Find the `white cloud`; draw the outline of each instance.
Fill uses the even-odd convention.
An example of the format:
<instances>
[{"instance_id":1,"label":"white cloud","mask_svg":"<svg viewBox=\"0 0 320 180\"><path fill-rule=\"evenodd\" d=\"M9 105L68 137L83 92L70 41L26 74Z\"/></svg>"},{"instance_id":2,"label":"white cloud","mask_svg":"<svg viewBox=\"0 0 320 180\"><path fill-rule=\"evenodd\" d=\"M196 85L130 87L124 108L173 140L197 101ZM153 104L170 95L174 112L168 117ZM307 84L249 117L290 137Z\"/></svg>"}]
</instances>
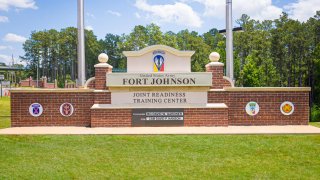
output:
<instances>
[{"instance_id":1,"label":"white cloud","mask_svg":"<svg viewBox=\"0 0 320 180\"><path fill-rule=\"evenodd\" d=\"M0 62L2 62L6 64L8 64L12 62L12 57L10 56L5 55L1 54L0 54Z\"/></svg>"},{"instance_id":2,"label":"white cloud","mask_svg":"<svg viewBox=\"0 0 320 180\"><path fill-rule=\"evenodd\" d=\"M145 16L152 19L155 23L175 23L179 25L184 25L190 27L201 27L203 22L196 12L188 5L184 3L180 2L177 2L173 4L157 5L152 5L148 4L147 0L136 0L135 6L142 11L143 11L147 14Z\"/></svg>"},{"instance_id":3,"label":"white cloud","mask_svg":"<svg viewBox=\"0 0 320 180\"><path fill-rule=\"evenodd\" d=\"M7 50L8 49L12 50L14 48L10 46L4 46L0 45L0 50Z\"/></svg>"},{"instance_id":4,"label":"white cloud","mask_svg":"<svg viewBox=\"0 0 320 180\"><path fill-rule=\"evenodd\" d=\"M93 19L96 19L95 15L88 12L85 14L89 17Z\"/></svg>"},{"instance_id":5,"label":"white cloud","mask_svg":"<svg viewBox=\"0 0 320 180\"><path fill-rule=\"evenodd\" d=\"M120 17L121 15L121 13L115 11L109 10L107 12L112 15Z\"/></svg>"},{"instance_id":6,"label":"white cloud","mask_svg":"<svg viewBox=\"0 0 320 180\"><path fill-rule=\"evenodd\" d=\"M299 1L292 3L290 3L283 8L287 10L290 17L290 18L297 19L300 21L305 21L314 16L315 15L317 10L320 10L320 1L318 0L297 0Z\"/></svg>"},{"instance_id":7,"label":"white cloud","mask_svg":"<svg viewBox=\"0 0 320 180\"><path fill-rule=\"evenodd\" d=\"M139 19L141 18L141 15L137 12L136 11L135 16L138 20Z\"/></svg>"},{"instance_id":8,"label":"white cloud","mask_svg":"<svg viewBox=\"0 0 320 180\"><path fill-rule=\"evenodd\" d=\"M89 30L93 31L93 27L90 25L89 25L85 26L86 31L87 30Z\"/></svg>"},{"instance_id":9,"label":"white cloud","mask_svg":"<svg viewBox=\"0 0 320 180\"><path fill-rule=\"evenodd\" d=\"M36 5L34 0L0 0L0 10L4 10L7 11L11 8L10 7L21 9L29 9L27 8L33 9L37 9L38 7Z\"/></svg>"},{"instance_id":10,"label":"white cloud","mask_svg":"<svg viewBox=\"0 0 320 180\"><path fill-rule=\"evenodd\" d=\"M5 16L0 16L0 22L8 22L9 20L9 18Z\"/></svg>"},{"instance_id":11,"label":"white cloud","mask_svg":"<svg viewBox=\"0 0 320 180\"><path fill-rule=\"evenodd\" d=\"M271 19L275 19L279 17L283 10L280 8L272 4L272 0L235 0L232 2L232 6L233 12L232 10L234 20L240 18L241 14L245 14L249 15L252 19L262 20ZM193 2L197 2L203 5L204 7L204 11L203 15L209 17L213 17L217 19L225 19L226 5L226 1L224 0L179 0L182 2L189 3Z\"/></svg>"},{"instance_id":12,"label":"white cloud","mask_svg":"<svg viewBox=\"0 0 320 180\"><path fill-rule=\"evenodd\" d=\"M8 33L8 35L7 33L3 39L4 41L11 42L20 42L22 43L26 41L26 38L22 36L16 34L10 33Z\"/></svg>"}]
</instances>

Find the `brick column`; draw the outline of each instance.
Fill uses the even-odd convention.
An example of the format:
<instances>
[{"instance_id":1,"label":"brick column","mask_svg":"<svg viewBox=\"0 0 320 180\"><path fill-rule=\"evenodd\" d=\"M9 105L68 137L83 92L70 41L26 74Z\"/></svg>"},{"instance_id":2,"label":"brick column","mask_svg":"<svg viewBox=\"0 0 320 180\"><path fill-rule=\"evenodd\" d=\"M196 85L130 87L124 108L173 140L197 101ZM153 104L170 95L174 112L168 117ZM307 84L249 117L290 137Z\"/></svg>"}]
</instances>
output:
<instances>
[{"instance_id":1,"label":"brick column","mask_svg":"<svg viewBox=\"0 0 320 180\"><path fill-rule=\"evenodd\" d=\"M107 63L108 59L108 56L106 54L102 53L103 54L100 54L98 58L100 63L95 65L95 89L98 90L107 90L108 88L106 86L106 74L108 73L112 73L112 69L113 67Z\"/></svg>"},{"instance_id":2,"label":"brick column","mask_svg":"<svg viewBox=\"0 0 320 180\"><path fill-rule=\"evenodd\" d=\"M220 62L218 62L220 58L220 56L218 53L214 52L210 54L209 58L211 62L206 65L206 72L211 72L212 74L212 85L211 89L223 89L223 87L228 87L233 86L232 83L227 77L224 77L224 64Z\"/></svg>"}]
</instances>

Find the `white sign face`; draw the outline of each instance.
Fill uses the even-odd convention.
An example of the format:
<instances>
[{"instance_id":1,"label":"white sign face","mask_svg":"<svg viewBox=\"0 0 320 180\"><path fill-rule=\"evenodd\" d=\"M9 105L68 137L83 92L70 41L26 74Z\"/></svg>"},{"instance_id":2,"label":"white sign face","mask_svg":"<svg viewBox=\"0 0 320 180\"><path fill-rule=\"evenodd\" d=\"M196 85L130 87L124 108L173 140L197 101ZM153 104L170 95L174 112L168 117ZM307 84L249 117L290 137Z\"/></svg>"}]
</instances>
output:
<instances>
[{"instance_id":1,"label":"white sign face","mask_svg":"<svg viewBox=\"0 0 320 180\"><path fill-rule=\"evenodd\" d=\"M286 101L284 102L280 105L280 110L282 114L287 115L291 115L294 111L294 104L292 102Z\"/></svg>"},{"instance_id":2,"label":"white sign face","mask_svg":"<svg viewBox=\"0 0 320 180\"><path fill-rule=\"evenodd\" d=\"M107 81L106 83L108 87L140 87L161 86L208 86L208 87L212 86L212 73L208 72L196 72L194 73L109 73L105 76L107 76Z\"/></svg>"},{"instance_id":3,"label":"white sign face","mask_svg":"<svg viewBox=\"0 0 320 180\"><path fill-rule=\"evenodd\" d=\"M111 94L111 100L112 104L126 104L131 105L129 104L140 105L144 105L148 104L153 105L156 107L157 103L159 105L172 106L184 104L206 104L207 102L207 92L114 92L112 93Z\"/></svg>"},{"instance_id":4,"label":"white sign face","mask_svg":"<svg viewBox=\"0 0 320 180\"><path fill-rule=\"evenodd\" d=\"M31 115L35 117L36 117L40 116L43 112L43 108L41 104L38 103L34 103L29 106L29 111L30 115Z\"/></svg>"},{"instance_id":5,"label":"white sign face","mask_svg":"<svg viewBox=\"0 0 320 180\"><path fill-rule=\"evenodd\" d=\"M74 111L74 108L72 104L70 103L63 103L62 105L61 103L60 110L61 115L62 115L67 117L72 115Z\"/></svg>"},{"instance_id":6,"label":"white sign face","mask_svg":"<svg viewBox=\"0 0 320 180\"><path fill-rule=\"evenodd\" d=\"M0 75L0 80L3 80L4 79L4 75Z\"/></svg>"},{"instance_id":7,"label":"white sign face","mask_svg":"<svg viewBox=\"0 0 320 180\"><path fill-rule=\"evenodd\" d=\"M258 114L259 112L259 108L260 110L258 103L252 101L248 103L247 104L245 108L245 109L248 115L254 116Z\"/></svg>"}]
</instances>

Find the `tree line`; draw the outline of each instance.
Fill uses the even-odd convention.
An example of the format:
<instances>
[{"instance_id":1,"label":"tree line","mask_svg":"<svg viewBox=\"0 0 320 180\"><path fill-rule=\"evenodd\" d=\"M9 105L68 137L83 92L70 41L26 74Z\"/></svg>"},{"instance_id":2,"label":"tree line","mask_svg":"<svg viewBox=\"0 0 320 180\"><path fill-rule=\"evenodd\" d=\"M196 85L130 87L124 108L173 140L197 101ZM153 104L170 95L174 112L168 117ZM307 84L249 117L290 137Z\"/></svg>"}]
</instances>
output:
<instances>
[{"instance_id":1,"label":"tree line","mask_svg":"<svg viewBox=\"0 0 320 180\"><path fill-rule=\"evenodd\" d=\"M261 21L252 19L247 15L243 15L235 22L243 28L243 32L234 32L234 72L236 82L236 86L255 87L265 86L288 87L298 87L309 86L312 88L311 97L311 102L320 103L320 12L319 10L314 17L310 17L306 22L290 19L285 12L278 19ZM126 59L121 51L127 51L138 50L151 45L160 44L167 45L180 50L192 50L196 52L192 57L192 71L205 71L205 66L209 61L208 56L212 51L216 51L220 53L221 57L220 61L224 63L226 58L225 45L225 36L218 33L218 30L214 28L203 34L194 31L182 30L177 33L170 31L166 32L162 32L159 26L152 24L144 26L140 25L135 26L131 33L119 35L115 34L106 34L105 39L98 39L92 31L85 30L86 64L86 75L87 79L94 76L94 66L97 62L97 56L103 52L107 53L109 57L109 63L116 69L121 70L126 68ZM40 77L47 76L49 81L58 80L60 86L63 86L65 80L71 81L75 81L77 77L77 29L73 27L69 27L58 31L54 29L32 32L30 37L23 45L25 54L22 58L27 64L26 68L27 70L26 77L31 76L36 77L37 67L39 68Z\"/></svg>"}]
</instances>

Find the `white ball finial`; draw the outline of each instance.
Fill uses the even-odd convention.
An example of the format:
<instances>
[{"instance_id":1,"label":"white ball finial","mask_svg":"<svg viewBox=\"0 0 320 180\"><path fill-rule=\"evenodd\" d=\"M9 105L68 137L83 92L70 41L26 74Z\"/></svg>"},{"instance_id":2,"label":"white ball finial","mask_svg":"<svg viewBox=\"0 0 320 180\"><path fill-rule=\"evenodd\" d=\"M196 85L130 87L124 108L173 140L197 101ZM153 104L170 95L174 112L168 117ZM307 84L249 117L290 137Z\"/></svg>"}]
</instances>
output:
<instances>
[{"instance_id":1,"label":"white ball finial","mask_svg":"<svg viewBox=\"0 0 320 180\"><path fill-rule=\"evenodd\" d=\"M218 62L220 58L220 57L219 53L215 52L212 52L209 56L210 61L213 62Z\"/></svg>"},{"instance_id":2,"label":"white ball finial","mask_svg":"<svg viewBox=\"0 0 320 180\"><path fill-rule=\"evenodd\" d=\"M98 57L99 62L102 63L107 63L108 59L108 55L104 53L101 53Z\"/></svg>"}]
</instances>

